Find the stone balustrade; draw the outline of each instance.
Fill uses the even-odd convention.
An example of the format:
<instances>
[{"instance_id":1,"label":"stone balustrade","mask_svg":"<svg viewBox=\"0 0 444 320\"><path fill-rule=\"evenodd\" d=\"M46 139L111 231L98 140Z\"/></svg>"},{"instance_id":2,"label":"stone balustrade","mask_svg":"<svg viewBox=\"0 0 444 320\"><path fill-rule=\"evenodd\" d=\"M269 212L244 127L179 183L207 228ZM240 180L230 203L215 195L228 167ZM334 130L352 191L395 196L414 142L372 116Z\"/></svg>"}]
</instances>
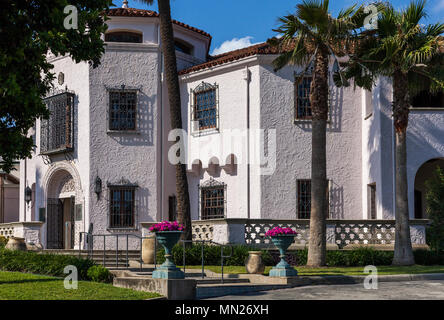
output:
<instances>
[{"instance_id":1,"label":"stone balustrade","mask_svg":"<svg viewBox=\"0 0 444 320\"><path fill-rule=\"evenodd\" d=\"M294 242L300 245L304 245L308 244L309 234L309 220L246 219L212 219L210 220L196 220L192 222L193 236L193 240L210 240L223 244L230 243L247 244L257 246L267 246L271 243L269 238L265 237L265 233L270 229L277 226L286 227L290 227L299 232ZM327 220L327 244L336 245L340 248L350 245L393 245L395 240L395 220ZM419 245L426 245L426 240L425 230L428 220L421 219L410 220L410 228L412 244Z\"/></svg>"},{"instance_id":2,"label":"stone balustrade","mask_svg":"<svg viewBox=\"0 0 444 320\"><path fill-rule=\"evenodd\" d=\"M27 243L41 244L41 228L43 224L42 222L34 221L28 222L18 222L4 223L0 224L0 235L1 235L7 238L12 237L12 236L17 237L24 238Z\"/></svg>"}]
</instances>

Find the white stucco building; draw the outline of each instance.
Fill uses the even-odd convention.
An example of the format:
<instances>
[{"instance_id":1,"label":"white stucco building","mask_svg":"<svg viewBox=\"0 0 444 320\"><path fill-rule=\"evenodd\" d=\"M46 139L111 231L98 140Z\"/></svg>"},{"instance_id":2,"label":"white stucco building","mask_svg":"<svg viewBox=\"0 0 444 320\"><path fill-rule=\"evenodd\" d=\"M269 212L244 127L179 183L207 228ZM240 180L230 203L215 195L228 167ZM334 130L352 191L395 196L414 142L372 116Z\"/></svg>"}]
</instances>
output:
<instances>
[{"instance_id":1,"label":"white stucco building","mask_svg":"<svg viewBox=\"0 0 444 320\"><path fill-rule=\"evenodd\" d=\"M106 48L100 66L94 69L86 63L75 64L69 57L48 56L57 78L54 91L45 99L52 113L49 121L38 120L32 133L37 147L20 172L20 222L41 221L39 237L30 239L41 243L46 248L78 248L80 233L90 231L94 234L122 235L118 246L125 241L126 234L142 235L142 222L175 219L175 170L168 157L171 146L169 108L163 72L158 14L147 10L120 8L109 10L108 30L105 36ZM292 224L301 230L299 241L305 241L310 208L311 137L310 110L307 93L310 74L299 84L295 84L295 77L302 69L291 65L275 73L271 64L277 53L265 43L212 57L208 54L211 42L210 34L174 20L174 30L180 79L183 127L186 132L188 177L192 216L196 236L222 242L263 242L258 235L266 227L278 223ZM390 222L394 217L394 138L391 114L391 84L382 78L371 93L360 89L330 87L330 116L327 135L327 153L329 188L329 242L341 244L341 221L352 223L377 221L379 230L385 224L389 231L382 230L383 241L393 242ZM409 210L412 218L425 218L424 181L429 178L435 165L444 165L444 100L431 99L411 111L408 135ZM422 224L412 226L412 237L416 243L424 243ZM28 185L33 191L32 201L24 202L24 190ZM107 246L114 247L116 239L110 235ZM139 242L136 237L130 237L131 244L137 248ZM348 230L344 238L354 241ZM96 246L103 248L99 238Z\"/></svg>"}]
</instances>

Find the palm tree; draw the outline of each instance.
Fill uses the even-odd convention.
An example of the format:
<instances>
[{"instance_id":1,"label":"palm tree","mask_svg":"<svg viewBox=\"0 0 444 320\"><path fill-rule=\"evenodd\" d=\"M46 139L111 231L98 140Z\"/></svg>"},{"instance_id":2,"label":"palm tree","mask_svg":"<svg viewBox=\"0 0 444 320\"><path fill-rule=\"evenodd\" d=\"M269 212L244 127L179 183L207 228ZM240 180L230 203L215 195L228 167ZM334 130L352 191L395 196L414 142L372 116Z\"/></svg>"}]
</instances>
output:
<instances>
[{"instance_id":1,"label":"palm tree","mask_svg":"<svg viewBox=\"0 0 444 320\"><path fill-rule=\"evenodd\" d=\"M160 33L162 44L161 46L164 59L164 69L168 92L168 98L170 107L171 129L182 129L182 124L180 91L177 68L173 28L171 17L170 0L158 0L159 15L160 21ZM185 230L181 239L192 240L192 235L191 222L190 205L186 167L184 163L179 163L175 165L176 177L177 211L178 222L185 226ZM139 0L149 5L153 4L154 0Z\"/></svg>"},{"instance_id":2,"label":"palm tree","mask_svg":"<svg viewBox=\"0 0 444 320\"><path fill-rule=\"evenodd\" d=\"M359 36L359 43L345 68L336 74L334 78L337 85L349 85L347 79L353 78L356 85L371 90L374 82L378 77L383 76L391 78L393 85L393 100L392 104L395 133L396 163L396 176L395 247L393 265L409 265L414 264L409 225L408 192L406 161L406 140L410 103L410 97L422 90L427 89L435 91L444 89L444 71L443 54L440 50L443 46L441 35L444 31L444 24L438 23L425 26L420 25L420 20L426 16L425 7L426 2L422 0L416 2L412 2L405 10L397 11L390 5L386 5L379 15L377 30L365 31Z\"/></svg>"},{"instance_id":3,"label":"palm tree","mask_svg":"<svg viewBox=\"0 0 444 320\"><path fill-rule=\"evenodd\" d=\"M338 63L337 58L345 55L352 44L350 40L354 34L354 30L361 26L365 17L363 7L352 6L340 12L334 19L329 12L329 0L305 0L296 6L296 13L279 19L281 26L273 31L282 34L279 39L274 38L268 41L271 45L279 47L281 53L273 62L274 68L278 70L289 64L300 65L304 66L303 75L312 63L313 67L312 80L310 90L310 101L312 112L312 148L310 233L307 266L318 266L325 265L326 257L327 182L326 167L326 128L329 109L328 104L329 62L330 56Z\"/></svg>"}]
</instances>

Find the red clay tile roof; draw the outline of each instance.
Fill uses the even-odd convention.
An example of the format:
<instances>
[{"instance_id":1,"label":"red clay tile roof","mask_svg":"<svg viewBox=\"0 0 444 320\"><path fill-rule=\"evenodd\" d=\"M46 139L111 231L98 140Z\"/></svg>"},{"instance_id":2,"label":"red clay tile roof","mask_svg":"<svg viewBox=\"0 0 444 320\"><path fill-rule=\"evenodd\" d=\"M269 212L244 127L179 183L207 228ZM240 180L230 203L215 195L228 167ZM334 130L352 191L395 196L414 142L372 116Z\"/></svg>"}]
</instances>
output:
<instances>
[{"instance_id":1,"label":"red clay tile roof","mask_svg":"<svg viewBox=\"0 0 444 320\"><path fill-rule=\"evenodd\" d=\"M159 14L157 12L149 10L130 8L115 8L105 11L106 16L119 16L140 17L159 17ZM178 25L203 35L211 39L211 35L208 33L204 31L183 23L176 20L172 20L174 24Z\"/></svg>"},{"instance_id":2,"label":"red clay tile roof","mask_svg":"<svg viewBox=\"0 0 444 320\"><path fill-rule=\"evenodd\" d=\"M179 72L179 76L180 75L204 69L212 67L240 59L258 54L277 54L279 49L271 46L265 42L248 47L232 51L215 56L211 56L209 61L191 67L183 70Z\"/></svg>"}]
</instances>

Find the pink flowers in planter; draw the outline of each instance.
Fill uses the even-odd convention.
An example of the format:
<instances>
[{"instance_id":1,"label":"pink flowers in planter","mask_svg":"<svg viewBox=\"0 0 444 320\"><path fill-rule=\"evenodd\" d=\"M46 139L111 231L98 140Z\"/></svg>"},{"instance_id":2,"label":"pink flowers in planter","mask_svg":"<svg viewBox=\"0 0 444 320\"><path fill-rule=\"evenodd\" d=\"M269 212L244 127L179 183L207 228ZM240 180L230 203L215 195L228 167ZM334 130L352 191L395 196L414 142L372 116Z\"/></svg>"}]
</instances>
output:
<instances>
[{"instance_id":1,"label":"pink flowers in planter","mask_svg":"<svg viewBox=\"0 0 444 320\"><path fill-rule=\"evenodd\" d=\"M265 236L271 236L269 237L284 235L297 235L297 232L290 228L283 228L278 226L271 229L266 232Z\"/></svg>"},{"instance_id":2,"label":"pink flowers in planter","mask_svg":"<svg viewBox=\"0 0 444 320\"><path fill-rule=\"evenodd\" d=\"M150 227L149 230L152 232L172 231L182 231L185 229L183 225L178 223L177 221L171 222L167 221L163 221Z\"/></svg>"}]
</instances>

